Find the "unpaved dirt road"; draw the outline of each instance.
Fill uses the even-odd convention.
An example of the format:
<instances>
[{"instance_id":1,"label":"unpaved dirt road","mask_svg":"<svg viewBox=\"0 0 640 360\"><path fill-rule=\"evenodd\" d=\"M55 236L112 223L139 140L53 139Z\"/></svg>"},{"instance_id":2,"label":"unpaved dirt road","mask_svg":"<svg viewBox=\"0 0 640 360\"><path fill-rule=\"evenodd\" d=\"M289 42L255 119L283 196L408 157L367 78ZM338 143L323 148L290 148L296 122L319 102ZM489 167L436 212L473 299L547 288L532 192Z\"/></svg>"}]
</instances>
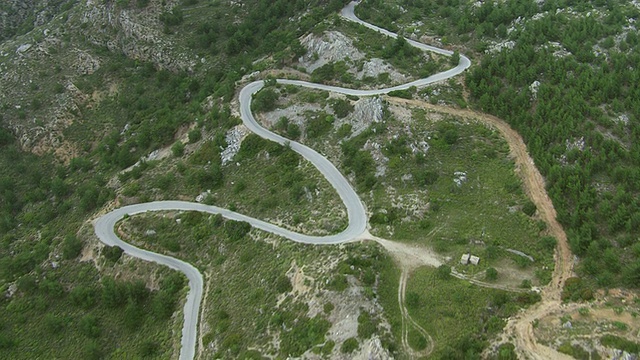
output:
<instances>
[{"instance_id":1,"label":"unpaved dirt road","mask_svg":"<svg viewBox=\"0 0 640 360\"><path fill-rule=\"evenodd\" d=\"M419 325L410 315L406 306L405 298L407 282L410 272L421 266L438 267L443 263L443 259L429 248L392 241L374 236L367 231L360 236L359 240L368 240L377 242L385 248L395 260L398 265L401 269L401 275L398 287L398 305L400 309L402 321L401 330L401 343L404 350L409 358L415 359L427 356L433 351L435 345L433 340L426 330ZM428 344L426 348L420 351L414 350L409 343L409 333L411 326L417 331L427 340Z\"/></svg>"},{"instance_id":2,"label":"unpaved dirt road","mask_svg":"<svg viewBox=\"0 0 640 360\"><path fill-rule=\"evenodd\" d=\"M117 209L96 219L94 223L96 234L101 241L110 246L118 245L132 256L166 265L182 272L188 277L190 290L186 301L180 359L192 359L195 354L198 318L203 289L202 275L194 266L176 259L140 249L123 242L113 231L115 223L125 216L141 212L169 210L200 211L221 214L226 218L248 222L255 227L299 242L332 244L355 240L366 234L367 214L362 203L342 174L325 158L306 146L283 138L259 126L253 117L250 107L252 95L265 85L261 80L244 86L239 96L241 117L246 126L262 137L281 143L288 143L294 150L313 163L334 187L347 207L350 224L345 231L337 235L322 237L314 237L296 233L280 228L274 225L217 207L178 201L167 201L133 205ZM558 238L558 250L552 283L543 292L543 301L510 321L507 326L505 336L515 336L518 353L535 359L562 358L559 353L536 343L531 322L559 306L560 293L565 280L572 275L571 256L564 231L555 218L556 214L552 204L545 191L543 178L535 167L520 136L505 123L497 118L467 110L460 110L434 106L424 102L388 98L390 102L433 109L437 111L480 120L497 128L507 140L523 180L525 189L537 207L541 217L548 225L550 234ZM404 296L409 269L416 265L438 266L440 262L428 249L417 249L380 239L375 239L398 257L404 258L403 274L399 288L398 300L403 314L403 342L410 354L421 356L408 346L407 331L409 324L430 340L429 335L409 316L404 303ZM469 59L461 55L459 64L450 70L416 81L391 88L375 90L355 90L317 84L296 80L278 80L279 83L331 91L358 96L378 95L415 86L422 86L458 75L470 66ZM359 22L388 36L395 37L393 33L359 21L353 14L353 7L357 4L353 1L340 14L349 20ZM450 51L435 48L409 40L411 45L430 51L451 55ZM428 353L433 348L433 341L429 341Z\"/></svg>"},{"instance_id":3,"label":"unpaved dirt road","mask_svg":"<svg viewBox=\"0 0 640 360\"><path fill-rule=\"evenodd\" d=\"M513 341L518 355L521 359L573 359L537 342L533 330L533 322L549 314L560 307L562 289L566 280L574 275L572 265L572 256L568 243L566 234L556 218L556 212L551 200L546 192L544 179L536 167L528 152L522 137L504 121L494 116L466 109L457 109L435 105L423 101L386 97L387 101L391 103L417 107L470 119L478 120L498 130L508 143L511 155L514 159L516 166L516 170L523 182L523 186L527 194L537 207L539 216L547 225L548 234L556 238L558 242L555 257L555 267L551 281L542 291L542 300L538 303L509 320L501 337L501 342Z\"/></svg>"},{"instance_id":4,"label":"unpaved dirt road","mask_svg":"<svg viewBox=\"0 0 640 360\"><path fill-rule=\"evenodd\" d=\"M401 341L407 355L412 359L428 356L434 350L434 342L432 337L409 315L405 299L407 281L409 274L409 267L403 267L399 284L398 295L398 302L402 316L402 334ZM427 347L420 351L414 350L410 345L408 340L410 327L412 327L424 337L428 343Z\"/></svg>"}]
</instances>

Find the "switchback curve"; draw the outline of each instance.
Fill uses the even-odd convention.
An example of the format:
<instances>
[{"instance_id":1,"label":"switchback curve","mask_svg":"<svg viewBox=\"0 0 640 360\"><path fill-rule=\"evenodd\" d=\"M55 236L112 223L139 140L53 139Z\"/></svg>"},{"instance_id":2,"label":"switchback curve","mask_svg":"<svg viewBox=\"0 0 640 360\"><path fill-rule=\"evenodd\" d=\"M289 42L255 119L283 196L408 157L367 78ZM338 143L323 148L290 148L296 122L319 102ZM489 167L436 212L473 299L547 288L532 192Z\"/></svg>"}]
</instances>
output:
<instances>
[{"instance_id":1,"label":"switchback curve","mask_svg":"<svg viewBox=\"0 0 640 360\"><path fill-rule=\"evenodd\" d=\"M193 359L195 355L199 309L202 300L203 286L202 274L192 265L172 257L141 249L125 242L116 235L114 229L116 223L126 216L152 211L165 211L169 210L196 211L219 214L228 219L248 222L254 227L286 238L298 242L312 244L335 244L358 240L366 233L367 223L366 211L360 199L349 183L336 167L323 156L305 145L289 140L262 127L255 119L251 111L251 100L253 95L265 86L263 81L255 81L242 88L239 97L241 117L244 124L252 131L263 138L283 144L288 144L291 148L316 166L338 193L347 208L349 222L347 228L342 233L326 236L311 236L297 233L266 222L219 207L184 201L159 201L126 206L112 211L94 220L95 233L100 241L109 246L119 246L130 256L164 265L181 272L188 278L190 288L184 308L184 323L182 333L180 359L185 360ZM386 94L393 91L425 86L432 83L448 79L461 73L470 66L471 61L462 54L457 66L449 70L421 79L389 88L373 90L361 90L344 88L295 80L278 79L278 83L287 84L357 96L369 96ZM354 13L355 1L347 5L341 12L342 18L359 23L384 35L396 38L396 34L367 23L357 18ZM409 40L409 44L423 50L435 52L450 57L453 52Z\"/></svg>"}]
</instances>

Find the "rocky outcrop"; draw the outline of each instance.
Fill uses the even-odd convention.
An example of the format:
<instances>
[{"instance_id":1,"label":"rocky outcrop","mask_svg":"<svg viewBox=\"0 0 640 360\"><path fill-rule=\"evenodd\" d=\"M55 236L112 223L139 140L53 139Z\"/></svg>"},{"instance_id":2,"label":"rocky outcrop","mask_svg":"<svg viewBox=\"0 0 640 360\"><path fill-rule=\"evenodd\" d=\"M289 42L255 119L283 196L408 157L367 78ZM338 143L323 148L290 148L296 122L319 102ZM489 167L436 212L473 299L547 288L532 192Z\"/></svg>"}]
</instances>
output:
<instances>
[{"instance_id":1,"label":"rocky outcrop","mask_svg":"<svg viewBox=\"0 0 640 360\"><path fill-rule=\"evenodd\" d=\"M352 40L341 33L336 31L329 31L320 36L312 34L307 35L301 40L301 44L307 49L307 53L299 59L300 64L310 73L326 64L347 59L354 60L358 60L364 58L364 54L358 51L353 44Z\"/></svg>"},{"instance_id":2,"label":"rocky outcrop","mask_svg":"<svg viewBox=\"0 0 640 360\"><path fill-rule=\"evenodd\" d=\"M87 34L87 40L96 45L105 47L114 52L121 52L133 59L148 61L154 63L157 67L175 71L192 71L197 62L201 60L194 55L188 57L189 51L179 48L161 31L163 27L159 20L160 14L171 9L175 5L176 1L153 2L144 9L129 9L117 7L113 3L94 0L88 0L80 16L79 22L86 28L98 29Z\"/></svg>"},{"instance_id":3,"label":"rocky outcrop","mask_svg":"<svg viewBox=\"0 0 640 360\"><path fill-rule=\"evenodd\" d=\"M355 103L354 111L348 118L353 127L352 132L353 130L352 136L356 136L366 129L372 123L381 121L383 117L383 108L382 99L379 97L367 97L361 99Z\"/></svg>"},{"instance_id":4,"label":"rocky outcrop","mask_svg":"<svg viewBox=\"0 0 640 360\"><path fill-rule=\"evenodd\" d=\"M76 85L82 84L81 77L92 74L109 63L109 58L88 43L116 54L123 54L130 58L154 63L156 67L174 71L191 71L201 60L186 49L175 44L172 37L163 33L159 17L162 12L173 8L180 0L150 0L148 5L143 8L131 5L125 7L115 0L0 0L0 88L0 106L3 110L2 124L13 132L22 148L39 154L53 152L63 161L77 153L72 144L65 140L64 130L75 122L82 121L82 108L96 105L104 94L111 93L113 84L105 83L84 93Z\"/></svg>"},{"instance_id":5,"label":"rocky outcrop","mask_svg":"<svg viewBox=\"0 0 640 360\"><path fill-rule=\"evenodd\" d=\"M389 78L392 83L404 83L408 81L408 77L404 75L399 72L389 64L382 59L377 58L373 58L363 63L362 71L361 71L356 74L356 78L360 80L367 77L374 78L378 77L380 74L387 73L389 74Z\"/></svg>"},{"instance_id":6,"label":"rocky outcrop","mask_svg":"<svg viewBox=\"0 0 640 360\"><path fill-rule=\"evenodd\" d=\"M73 0L3 0L0 4L0 42L13 36L28 31L34 27L44 25L66 8L70 4L74 2Z\"/></svg>"},{"instance_id":7,"label":"rocky outcrop","mask_svg":"<svg viewBox=\"0 0 640 360\"><path fill-rule=\"evenodd\" d=\"M327 31L321 35L309 34L301 39L301 44L307 49L307 53L298 60L300 64L309 73L327 64L341 61L345 61L350 68L348 71L354 75L356 79L362 80L364 78L377 78L380 74L387 73L392 83L403 83L407 81L407 77L396 70L382 59L378 58L365 59L366 56L355 47L352 40L340 32L336 31ZM360 71L356 65L358 61L362 62Z\"/></svg>"}]
</instances>

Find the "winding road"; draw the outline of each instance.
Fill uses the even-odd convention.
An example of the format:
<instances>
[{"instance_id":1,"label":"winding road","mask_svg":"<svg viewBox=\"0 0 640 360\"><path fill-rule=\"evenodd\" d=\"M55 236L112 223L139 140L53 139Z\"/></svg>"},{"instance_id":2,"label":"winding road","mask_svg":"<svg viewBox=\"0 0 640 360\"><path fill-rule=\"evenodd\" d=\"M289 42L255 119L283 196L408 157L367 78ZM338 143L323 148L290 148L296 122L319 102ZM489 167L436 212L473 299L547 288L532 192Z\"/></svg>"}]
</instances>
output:
<instances>
[{"instance_id":1,"label":"winding road","mask_svg":"<svg viewBox=\"0 0 640 360\"><path fill-rule=\"evenodd\" d=\"M138 248L121 240L115 233L115 224L125 216L154 211L178 210L185 211L196 211L219 214L228 219L247 222L254 227L300 243L317 244L335 244L358 240L367 234L367 217L364 205L347 180L334 165L323 156L309 147L275 134L261 126L255 119L250 109L252 96L264 86L264 81L256 81L247 85L240 91L239 98L241 118L245 126L261 137L283 144L289 144L291 148L313 164L329 182L337 192L347 208L349 222L347 228L342 233L326 236L310 236L294 232L261 220L244 215L222 208L192 202L178 201L158 201L121 207L98 218L94 222L95 233L100 241L109 246L119 246L130 256L164 265L181 272L188 278L190 288L184 308L184 323L182 332L180 360L193 359L195 355L199 310L203 293L203 277L199 270L190 264L171 257ZM419 87L450 78L461 73L471 65L470 60L461 54L458 66L449 70L418 80L389 88L374 90L357 90L295 80L277 80L278 83L287 84L357 96L369 96L386 94L395 90L403 90L414 86ZM343 18L360 24L387 36L397 38L396 34L362 21L355 16L354 11L357 2L352 2L340 11ZM407 40L409 44L425 51L435 52L450 57L454 52L433 47L411 40Z\"/></svg>"}]
</instances>

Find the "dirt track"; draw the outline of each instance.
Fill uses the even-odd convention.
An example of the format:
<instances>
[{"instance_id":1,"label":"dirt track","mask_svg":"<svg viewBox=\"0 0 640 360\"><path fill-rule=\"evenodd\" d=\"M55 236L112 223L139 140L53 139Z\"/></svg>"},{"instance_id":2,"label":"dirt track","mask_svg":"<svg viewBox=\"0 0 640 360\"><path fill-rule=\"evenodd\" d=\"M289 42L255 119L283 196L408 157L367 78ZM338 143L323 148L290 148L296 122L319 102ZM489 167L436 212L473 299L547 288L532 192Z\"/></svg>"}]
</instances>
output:
<instances>
[{"instance_id":1,"label":"dirt track","mask_svg":"<svg viewBox=\"0 0 640 360\"><path fill-rule=\"evenodd\" d=\"M470 119L478 120L498 130L503 136L508 144L516 165L516 170L523 182L524 190L537 207L539 216L547 225L548 234L556 238L558 242L555 257L555 267L551 282L542 291L542 298L540 302L509 320L502 336L501 342L514 341L518 357L525 359L573 359L537 342L533 330L533 321L539 319L550 313L561 305L561 292L565 281L573 275L572 262L572 256L564 230L556 219L556 212L551 200L548 196L545 187L545 181L529 155L525 144L521 136L502 120L493 116L466 109L455 109L447 107L434 105L423 101L386 97L387 101L394 104L413 106Z\"/></svg>"},{"instance_id":2,"label":"dirt track","mask_svg":"<svg viewBox=\"0 0 640 360\"><path fill-rule=\"evenodd\" d=\"M428 356L434 350L434 342L431 336L409 315L405 300L406 286L409 273L408 267L403 267L398 290L398 301L402 316L402 345L410 359L415 359ZM411 326L425 338L428 343L427 347L423 350L419 351L415 351L409 344L408 335L409 337L409 327Z\"/></svg>"}]
</instances>

